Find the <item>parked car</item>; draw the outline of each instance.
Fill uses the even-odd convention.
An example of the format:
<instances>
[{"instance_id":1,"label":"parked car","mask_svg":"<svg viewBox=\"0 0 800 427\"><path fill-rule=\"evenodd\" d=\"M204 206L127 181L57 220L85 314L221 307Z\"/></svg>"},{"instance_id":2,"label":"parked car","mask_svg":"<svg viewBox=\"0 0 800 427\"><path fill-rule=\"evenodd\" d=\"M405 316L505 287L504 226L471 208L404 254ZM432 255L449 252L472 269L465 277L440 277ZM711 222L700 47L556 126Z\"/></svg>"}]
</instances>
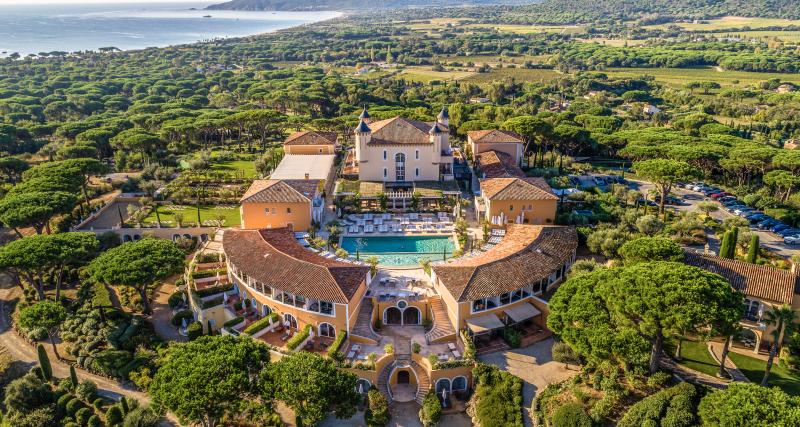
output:
<instances>
[{"instance_id":1,"label":"parked car","mask_svg":"<svg viewBox=\"0 0 800 427\"><path fill-rule=\"evenodd\" d=\"M782 224L779 224L770 228L770 231L774 233L777 233L782 230L788 229L792 228L791 227L785 224L781 223Z\"/></svg>"},{"instance_id":2,"label":"parked car","mask_svg":"<svg viewBox=\"0 0 800 427\"><path fill-rule=\"evenodd\" d=\"M790 236L784 237L784 243L790 245L800 245L800 235L792 235L794 236Z\"/></svg>"},{"instance_id":3,"label":"parked car","mask_svg":"<svg viewBox=\"0 0 800 427\"><path fill-rule=\"evenodd\" d=\"M736 197L732 196L725 196L718 199L716 200L719 201L720 203L731 202L738 202L738 200Z\"/></svg>"},{"instance_id":4,"label":"parked car","mask_svg":"<svg viewBox=\"0 0 800 427\"><path fill-rule=\"evenodd\" d=\"M713 199L717 200L725 197L732 196L730 193L726 192L722 191L724 192L715 193L710 196Z\"/></svg>"},{"instance_id":5,"label":"parked car","mask_svg":"<svg viewBox=\"0 0 800 427\"><path fill-rule=\"evenodd\" d=\"M790 236L800 235L800 229L792 228L787 228L774 233L784 238Z\"/></svg>"},{"instance_id":6,"label":"parked car","mask_svg":"<svg viewBox=\"0 0 800 427\"><path fill-rule=\"evenodd\" d=\"M771 228L777 225L782 224L780 221L773 219L775 218L771 218L760 222L756 225L757 228L762 230L766 230Z\"/></svg>"}]
</instances>

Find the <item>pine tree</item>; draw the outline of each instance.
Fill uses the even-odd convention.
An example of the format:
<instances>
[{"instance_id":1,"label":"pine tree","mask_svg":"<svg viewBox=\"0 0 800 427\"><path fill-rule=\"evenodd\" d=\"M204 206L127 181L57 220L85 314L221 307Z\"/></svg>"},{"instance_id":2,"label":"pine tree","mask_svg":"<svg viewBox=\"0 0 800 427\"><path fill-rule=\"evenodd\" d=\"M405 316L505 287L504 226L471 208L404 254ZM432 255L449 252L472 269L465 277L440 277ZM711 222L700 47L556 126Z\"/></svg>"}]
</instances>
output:
<instances>
[{"instance_id":1,"label":"pine tree","mask_svg":"<svg viewBox=\"0 0 800 427\"><path fill-rule=\"evenodd\" d=\"M49 358L43 344L37 344L37 350L40 367L42 375L44 380L48 382L52 380L52 367L50 363Z\"/></svg>"},{"instance_id":2,"label":"pine tree","mask_svg":"<svg viewBox=\"0 0 800 427\"><path fill-rule=\"evenodd\" d=\"M752 263L756 263L758 258L760 244L759 237L756 233L751 236L751 241L749 246L746 261Z\"/></svg>"}]
</instances>

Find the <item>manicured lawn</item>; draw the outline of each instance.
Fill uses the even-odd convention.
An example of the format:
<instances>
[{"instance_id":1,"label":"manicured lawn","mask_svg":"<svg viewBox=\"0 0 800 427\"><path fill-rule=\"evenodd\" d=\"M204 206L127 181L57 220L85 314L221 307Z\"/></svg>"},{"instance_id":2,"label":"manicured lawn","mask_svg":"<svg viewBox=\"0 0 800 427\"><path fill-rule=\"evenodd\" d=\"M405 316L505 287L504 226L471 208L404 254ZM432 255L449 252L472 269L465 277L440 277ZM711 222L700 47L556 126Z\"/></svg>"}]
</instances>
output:
<instances>
[{"instance_id":1,"label":"manicured lawn","mask_svg":"<svg viewBox=\"0 0 800 427\"><path fill-rule=\"evenodd\" d=\"M222 161L214 160L211 165L211 169L228 172L242 171L244 178L256 178L255 161L253 160L242 160Z\"/></svg>"},{"instance_id":2,"label":"manicured lawn","mask_svg":"<svg viewBox=\"0 0 800 427\"><path fill-rule=\"evenodd\" d=\"M705 342L697 341L684 340L682 344L681 359L679 364L693 370L698 371L713 376L717 374L719 369L719 365L712 357ZM668 341L665 345L665 350L669 356L673 356L676 348L677 341Z\"/></svg>"},{"instance_id":3,"label":"manicured lawn","mask_svg":"<svg viewBox=\"0 0 800 427\"><path fill-rule=\"evenodd\" d=\"M769 385L779 387L786 392L792 395L800 396L800 376L779 365L776 357L770 374ZM766 361L737 353L730 352L729 356L736 366L753 382L757 384L761 382L766 365Z\"/></svg>"},{"instance_id":4,"label":"manicured lawn","mask_svg":"<svg viewBox=\"0 0 800 427\"><path fill-rule=\"evenodd\" d=\"M241 221L238 207L226 208L215 206L200 206L200 212L201 222L216 220L219 213L224 216L224 226L228 227L240 225ZM189 206L174 205L170 206L163 206L159 207L159 214L163 225L175 226L174 212L181 212L183 215L183 221L184 225L196 223L197 217L197 213L194 206ZM145 218L145 222L149 222L156 223L157 219L154 211L150 211L152 212Z\"/></svg>"}]
</instances>

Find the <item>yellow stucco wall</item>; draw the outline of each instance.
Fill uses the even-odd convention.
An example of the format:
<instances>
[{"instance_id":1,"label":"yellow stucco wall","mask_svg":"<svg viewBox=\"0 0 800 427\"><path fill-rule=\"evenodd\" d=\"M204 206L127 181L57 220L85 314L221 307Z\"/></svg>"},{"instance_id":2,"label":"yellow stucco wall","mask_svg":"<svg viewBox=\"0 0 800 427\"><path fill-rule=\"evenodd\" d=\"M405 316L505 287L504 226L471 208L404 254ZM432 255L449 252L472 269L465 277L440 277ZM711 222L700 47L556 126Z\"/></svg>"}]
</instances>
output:
<instances>
[{"instance_id":1,"label":"yellow stucco wall","mask_svg":"<svg viewBox=\"0 0 800 427\"><path fill-rule=\"evenodd\" d=\"M493 216L498 216L501 212L504 213L509 222L515 221L518 215L522 212L527 220L529 224L535 224L544 225L553 223L556 215L557 200L516 200L512 201L502 200L491 201L484 198L487 207L486 212L486 218L489 222ZM525 211L521 210L524 205Z\"/></svg>"},{"instance_id":2,"label":"yellow stucco wall","mask_svg":"<svg viewBox=\"0 0 800 427\"><path fill-rule=\"evenodd\" d=\"M515 164L518 165L521 159L523 148L522 144L512 143L488 143L476 144L470 140L473 157L480 153L491 151L503 152L509 155L513 158Z\"/></svg>"},{"instance_id":3,"label":"yellow stucco wall","mask_svg":"<svg viewBox=\"0 0 800 427\"><path fill-rule=\"evenodd\" d=\"M460 317L461 322L459 329L467 328L466 319L474 317L477 317L492 313L502 320L505 316L504 311L525 303L530 303L540 310L543 313L545 313L541 306L542 304L537 301L532 297L527 297L513 303L499 307L474 313L471 313L471 302L465 302L459 303Z\"/></svg>"},{"instance_id":4,"label":"yellow stucco wall","mask_svg":"<svg viewBox=\"0 0 800 427\"><path fill-rule=\"evenodd\" d=\"M278 228L287 227L290 223L295 231L306 231L310 228L311 222L311 202L304 203L243 203L240 207L240 211L242 222L242 228L247 229ZM266 215L266 209L270 209L270 214ZM275 214L271 213L273 208L275 209ZM287 212L288 208L292 212Z\"/></svg>"},{"instance_id":5,"label":"yellow stucco wall","mask_svg":"<svg viewBox=\"0 0 800 427\"><path fill-rule=\"evenodd\" d=\"M334 154L334 145L284 145L285 154L306 155Z\"/></svg>"},{"instance_id":6,"label":"yellow stucco wall","mask_svg":"<svg viewBox=\"0 0 800 427\"><path fill-rule=\"evenodd\" d=\"M439 180L439 163L441 159L440 151L436 151L432 145L410 145L404 146L396 145L386 146L368 146L364 151L366 161L359 162L359 179L363 181L395 181L396 175L396 168L395 157L397 153L405 153L405 181ZM386 160L382 159L384 149L387 153ZM387 168L387 175L384 179L383 168ZM419 176L415 175L415 169L419 168ZM419 159L415 159L417 149L419 153Z\"/></svg>"}]
</instances>

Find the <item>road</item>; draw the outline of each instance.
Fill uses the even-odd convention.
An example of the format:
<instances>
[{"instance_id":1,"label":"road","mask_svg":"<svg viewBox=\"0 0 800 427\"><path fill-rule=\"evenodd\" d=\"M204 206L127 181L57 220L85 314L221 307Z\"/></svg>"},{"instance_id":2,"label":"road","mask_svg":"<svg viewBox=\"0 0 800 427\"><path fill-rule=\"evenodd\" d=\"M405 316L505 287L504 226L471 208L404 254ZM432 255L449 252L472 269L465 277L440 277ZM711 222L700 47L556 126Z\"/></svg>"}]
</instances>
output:
<instances>
[{"instance_id":1,"label":"road","mask_svg":"<svg viewBox=\"0 0 800 427\"><path fill-rule=\"evenodd\" d=\"M0 290L0 345L4 346L15 360L34 366L38 364L38 358L36 349L18 335L10 326L8 309L13 301L19 297L20 292L19 288L3 284ZM144 404L149 403L149 397L144 393L122 385L116 381L89 373L81 369L76 369L79 380L89 379L97 384L99 394L105 397L117 399L123 396L134 398ZM54 376L64 378L69 377L69 365L57 360L50 345L45 345L51 362ZM179 425L173 417L169 416L170 420L166 421L161 425L168 426Z\"/></svg>"},{"instance_id":2,"label":"road","mask_svg":"<svg viewBox=\"0 0 800 427\"><path fill-rule=\"evenodd\" d=\"M751 228L749 232L756 233L759 237L761 246L778 255L788 258L798 253L798 248L786 245L781 237L768 232ZM697 206L700 202L713 200L706 197L702 194L681 188L673 188L671 193L685 201L686 205L669 207L681 211L700 212ZM655 189L653 184L646 182L629 180L629 186L643 193ZM722 221L727 218L735 217L736 216L724 210L720 204L715 202L720 210L711 213L711 217L717 220ZM709 235L711 249L717 252L716 249L718 238L713 235Z\"/></svg>"}]
</instances>

